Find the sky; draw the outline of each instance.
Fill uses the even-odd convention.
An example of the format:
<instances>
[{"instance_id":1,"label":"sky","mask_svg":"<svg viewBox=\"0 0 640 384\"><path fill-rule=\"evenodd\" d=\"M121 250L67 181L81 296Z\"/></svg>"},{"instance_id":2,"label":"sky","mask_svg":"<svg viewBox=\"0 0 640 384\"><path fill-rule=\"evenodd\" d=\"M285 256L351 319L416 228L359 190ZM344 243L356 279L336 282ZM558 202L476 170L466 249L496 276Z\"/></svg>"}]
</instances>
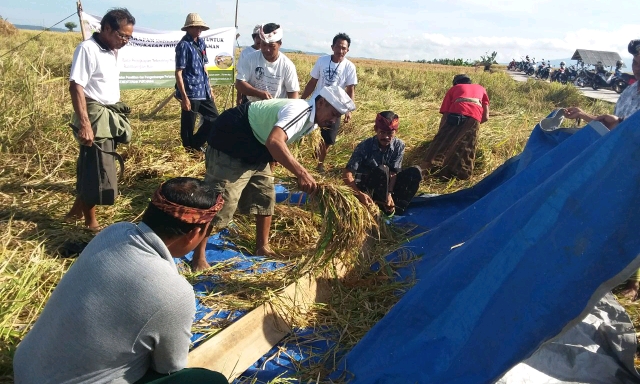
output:
<instances>
[{"instance_id":1,"label":"sky","mask_svg":"<svg viewBox=\"0 0 640 384\"><path fill-rule=\"evenodd\" d=\"M528 55L538 59L569 59L577 48L616 51L625 59L631 59L625 48L631 39L640 38L640 19L636 20L637 5L635 1L612 2L599 0L539 0L532 2L509 0L426 0L419 1L341 0L310 1L306 0L239 0L238 13L239 45L251 45L251 31L255 24L273 22L282 25L284 33L283 48L312 52L329 53L332 37L339 32L347 32L352 40L349 56L396 60L413 60L443 58L479 59L482 54L498 51L497 61L502 63ZM83 0L84 11L101 17L110 7L127 7L137 20L137 25L160 30L177 30L181 28L188 13L197 11L211 28L234 26L236 0L135 0ZM76 8L76 0L23 0L19 1L3 1L0 7L0 15L15 24L30 24L48 27L74 12ZM76 15L68 19L77 22Z\"/></svg>"}]
</instances>

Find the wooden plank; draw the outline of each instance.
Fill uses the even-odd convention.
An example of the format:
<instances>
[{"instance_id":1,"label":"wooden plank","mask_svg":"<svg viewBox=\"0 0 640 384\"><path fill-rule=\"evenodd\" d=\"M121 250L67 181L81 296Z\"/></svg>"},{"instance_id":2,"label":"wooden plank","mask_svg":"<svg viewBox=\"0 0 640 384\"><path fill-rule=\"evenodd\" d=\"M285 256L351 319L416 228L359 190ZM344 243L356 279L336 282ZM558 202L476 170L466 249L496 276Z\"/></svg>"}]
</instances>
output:
<instances>
[{"instance_id":1,"label":"wooden plank","mask_svg":"<svg viewBox=\"0 0 640 384\"><path fill-rule=\"evenodd\" d=\"M288 334L291 330L288 324L291 324L291 313L303 313L309 309L312 304L319 302L326 302L330 294L330 287L326 278L316 278L311 275L306 275L287 287L270 301L253 310L239 319L207 341L202 344L189 353L188 367L201 367L223 373L230 382L246 370Z\"/></svg>"}]
</instances>

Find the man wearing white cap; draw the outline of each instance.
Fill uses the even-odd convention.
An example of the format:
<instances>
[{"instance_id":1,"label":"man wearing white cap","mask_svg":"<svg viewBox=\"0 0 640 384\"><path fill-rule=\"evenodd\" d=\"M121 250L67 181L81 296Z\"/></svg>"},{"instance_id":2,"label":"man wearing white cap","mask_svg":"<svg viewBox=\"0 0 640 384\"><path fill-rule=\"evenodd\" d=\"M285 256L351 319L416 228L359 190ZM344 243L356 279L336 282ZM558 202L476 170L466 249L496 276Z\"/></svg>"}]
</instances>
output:
<instances>
[{"instance_id":1,"label":"man wearing white cap","mask_svg":"<svg viewBox=\"0 0 640 384\"><path fill-rule=\"evenodd\" d=\"M251 36L253 40L254 44L250 46L245 47L241 52L238 61L237 68L246 60L246 58L249 54L260 50L261 42L259 33L262 25L258 24L254 28ZM240 105L244 102L247 102L246 96L245 96L238 91L237 96L236 105Z\"/></svg>"},{"instance_id":2,"label":"man wearing white cap","mask_svg":"<svg viewBox=\"0 0 640 384\"><path fill-rule=\"evenodd\" d=\"M184 147L191 150L199 150L206 141L212 124L219 114L215 105L207 72L205 67L208 62L205 40L200 37L201 32L208 30L209 28L197 13L189 13L181 30L187 32L175 48L176 55L175 57L176 67L175 73L176 83L175 97L181 102L181 139ZM198 131L194 134L195 121L198 113L202 116L203 122Z\"/></svg>"},{"instance_id":3,"label":"man wearing white cap","mask_svg":"<svg viewBox=\"0 0 640 384\"><path fill-rule=\"evenodd\" d=\"M256 218L256 255L274 255L268 244L270 226L275 204L275 188L270 163L275 160L296 176L299 189L310 194L316 187L316 182L310 174L291 154L287 145L297 141L314 130L316 126L327 127L348 112L355 110L355 104L343 89L335 86L321 88L317 96L308 101L300 99L276 99L247 103L223 112L213 125L206 154L206 166L205 183L209 184L216 193L221 193L225 202L224 206L214 219L213 224L218 229L225 227L231 220L237 208L244 214L254 214ZM209 268L205 254L207 238L194 251L192 268L199 270Z\"/></svg>"},{"instance_id":4,"label":"man wearing white cap","mask_svg":"<svg viewBox=\"0 0 640 384\"><path fill-rule=\"evenodd\" d=\"M300 88L296 68L292 61L279 51L282 43L283 31L279 24L269 23L262 26L258 32L260 40L260 50L246 55L238 64L236 87L239 93L245 95L249 101L256 101L274 98L297 98Z\"/></svg>"}]
</instances>

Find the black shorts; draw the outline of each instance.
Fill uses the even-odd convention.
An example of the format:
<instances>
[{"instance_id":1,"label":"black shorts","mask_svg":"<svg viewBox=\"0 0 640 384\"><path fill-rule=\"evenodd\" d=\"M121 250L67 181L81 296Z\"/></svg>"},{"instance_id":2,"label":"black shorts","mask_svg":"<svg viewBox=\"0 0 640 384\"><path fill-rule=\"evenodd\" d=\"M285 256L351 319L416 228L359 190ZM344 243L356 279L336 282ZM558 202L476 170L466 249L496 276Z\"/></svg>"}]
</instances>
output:
<instances>
[{"instance_id":1,"label":"black shorts","mask_svg":"<svg viewBox=\"0 0 640 384\"><path fill-rule=\"evenodd\" d=\"M336 122L330 127L327 128L323 127L321 129L321 135L326 145L329 146L335 144L336 138L338 134L341 122L341 118L338 118Z\"/></svg>"}]
</instances>

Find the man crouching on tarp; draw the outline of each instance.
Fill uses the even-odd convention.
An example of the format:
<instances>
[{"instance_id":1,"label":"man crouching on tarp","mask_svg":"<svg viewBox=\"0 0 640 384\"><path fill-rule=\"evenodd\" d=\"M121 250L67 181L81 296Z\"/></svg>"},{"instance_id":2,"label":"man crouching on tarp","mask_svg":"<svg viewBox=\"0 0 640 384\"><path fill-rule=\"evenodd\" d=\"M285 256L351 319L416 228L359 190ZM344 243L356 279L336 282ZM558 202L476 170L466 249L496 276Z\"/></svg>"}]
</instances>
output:
<instances>
[{"instance_id":1,"label":"man crouching on tarp","mask_svg":"<svg viewBox=\"0 0 640 384\"><path fill-rule=\"evenodd\" d=\"M70 75L70 91L74 113L71 124L75 136L80 145L80 150L77 167L76 199L72 207L65 217L65 221L74 221L84 218L85 227L97 232L100 228L96 218L95 205L113 205L118 192L115 158L119 158L121 167L123 163L122 158L115 152L117 143L128 143L131 138L131 128L126 115L131 111L124 103L120 102L119 73L118 65L119 59L118 50L127 44L133 32L135 19L126 9L118 8L109 11L101 20L101 31L93 34L91 38L80 43L75 50Z\"/></svg>"},{"instance_id":2,"label":"man crouching on tarp","mask_svg":"<svg viewBox=\"0 0 640 384\"><path fill-rule=\"evenodd\" d=\"M247 103L223 112L214 124L208 142L205 181L217 192L222 194L225 204L212 223L217 228L223 228L230 222L237 208L244 214L254 214L256 221L256 255L274 256L268 244L270 227L275 204L275 187L270 162L276 161L296 176L299 188L304 192L311 193L316 189L316 182L306 169L292 156L287 145L297 141L314 130L317 126L328 127L347 112L355 110L355 104L343 89L336 86L328 86L320 89L316 97L308 101L300 99L273 99ZM194 251L192 269L201 270L209 267L205 254L207 238Z\"/></svg>"},{"instance_id":3,"label":"man crouching on tarp","mask_svg":"<svg viewBox=\"0 0 640 384\"><path fill-rule=\"evenodd\" d=\"M390 215L397 213L402 215L412 199L418 191L422 175L421 169L416 166L401 170L405 149L405 143L396 136L399 126L399 116L391 111L385 111L377 114L374 125L375 135L363 141L357 145L343 172L343 180L354 192L359 201L366 205L376 203L385 214Z\"/></svg>"},{"instance_id":4,"label":"man crouching on tarp","mask_svg":"<svg viewBox=\"0 0 640 384\"><path fill-rule=\"evenodd\" d=\"M192 178L175 178L167 181L157 189L144 213L140 225L124 222L114 224L101 231L88 245L58 284L34 326L17 348L13 362L15 383L94 383L98 382L137 383L151 383L155 380L164 383L228 383L222 374L202 369L185 369L190 344L191 328L195 312L195 298L192 286L179 274L173 258L181 257L194 249L197 244L209 234L212 220L223 205L223 200L200 180Z\"/></svg>"}]
</instances>

